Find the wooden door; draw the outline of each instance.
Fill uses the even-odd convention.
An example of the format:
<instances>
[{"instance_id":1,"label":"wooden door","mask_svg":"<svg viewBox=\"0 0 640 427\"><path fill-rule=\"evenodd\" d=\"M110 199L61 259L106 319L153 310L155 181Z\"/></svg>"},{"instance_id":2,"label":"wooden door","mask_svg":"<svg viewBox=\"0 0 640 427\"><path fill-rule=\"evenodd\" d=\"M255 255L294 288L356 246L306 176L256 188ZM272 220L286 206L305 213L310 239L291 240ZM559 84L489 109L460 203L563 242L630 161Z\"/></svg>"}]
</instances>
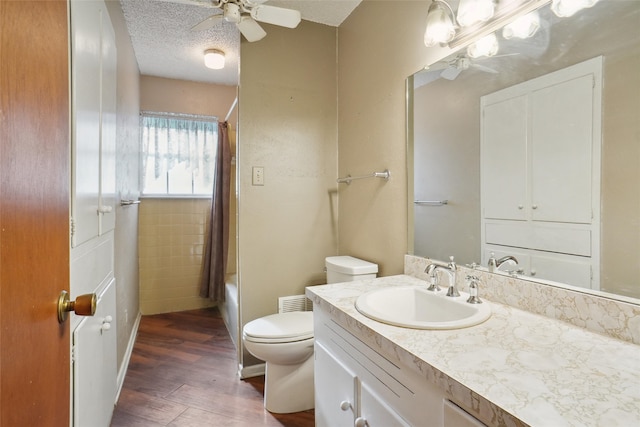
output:
<instances>
[{"instance_id":1,"label":"wooden door","mask_svg":"<svg viewBox=\"0 0 640 427\"><path fill-rule=\"evenodd\" d=\"M69 287L69 95L67 2L62 0L32 1L0 0L0 406L0 426L69 426L69 322L60 325L57 320L57 298L61 290Z\"/></svg>"}]
</instances>

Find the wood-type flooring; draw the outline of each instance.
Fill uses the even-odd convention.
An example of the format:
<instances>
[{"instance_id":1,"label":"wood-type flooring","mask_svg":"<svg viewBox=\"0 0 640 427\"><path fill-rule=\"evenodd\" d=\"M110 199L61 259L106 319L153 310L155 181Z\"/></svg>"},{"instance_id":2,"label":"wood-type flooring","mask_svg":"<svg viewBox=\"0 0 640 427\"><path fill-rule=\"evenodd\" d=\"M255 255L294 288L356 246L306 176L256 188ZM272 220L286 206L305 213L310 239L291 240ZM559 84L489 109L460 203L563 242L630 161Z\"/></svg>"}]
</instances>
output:
<instances>
[{"instance_id":1,"label":"wood-type flooring","mask_svg":"<svg viewBox=\"0 0 640 427\"><path fill-rule=\"evenodd\" d=\"M217 308L190 311L148 316L142 318L123 387L113 415L111 427L206 427L211 426L232 427L265 426L314 427L314 410L291 414L271 414L263 408L264 376L242 380L237 377L236 351Z\"/></svg>"}]
</instances>

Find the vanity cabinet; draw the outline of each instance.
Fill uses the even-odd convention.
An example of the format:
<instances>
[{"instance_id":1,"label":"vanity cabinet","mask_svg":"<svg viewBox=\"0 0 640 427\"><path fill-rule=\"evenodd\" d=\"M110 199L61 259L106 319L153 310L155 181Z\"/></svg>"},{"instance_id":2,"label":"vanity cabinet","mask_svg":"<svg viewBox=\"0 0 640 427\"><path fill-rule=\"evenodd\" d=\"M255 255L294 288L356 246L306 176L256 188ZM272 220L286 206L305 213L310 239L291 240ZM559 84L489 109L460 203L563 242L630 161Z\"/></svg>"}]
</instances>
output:
<instances>
[{"instance_id":1,"label":"vanity cabinet","mask_svg":"<svg viewBox=\"0 0 640 427\"><path fill-rule=\"evenodd\" d=\"M561 281L584 287L598 288L600 200L600 126L602 58L599 57L481 97L481 193L483 264L487 263L489 251L513 254L520 248L533 265L535 259L539 259L538 277L557 281L558 274L545 275L542 270L562 270L565 263L567 270L575 270L575 266L589 266L587 275L581 267L575 276L566 272L562 276L570 279Z\"/></svg>"},{"instance_id":2,"label":"vanity cabinet","mask_svg":"<svg viewBox=\"0 0 640 427\"><path fill-rule=\"evenodd\" d=\"M315 306L314 313L315 354L315 407L316 427L403 427L425 425L436 427L443 426L443 411L444 393L425 379L421 379L384 355L372 349L340 325L333 321L327 313Z\"/></svg>"}]
</instances>

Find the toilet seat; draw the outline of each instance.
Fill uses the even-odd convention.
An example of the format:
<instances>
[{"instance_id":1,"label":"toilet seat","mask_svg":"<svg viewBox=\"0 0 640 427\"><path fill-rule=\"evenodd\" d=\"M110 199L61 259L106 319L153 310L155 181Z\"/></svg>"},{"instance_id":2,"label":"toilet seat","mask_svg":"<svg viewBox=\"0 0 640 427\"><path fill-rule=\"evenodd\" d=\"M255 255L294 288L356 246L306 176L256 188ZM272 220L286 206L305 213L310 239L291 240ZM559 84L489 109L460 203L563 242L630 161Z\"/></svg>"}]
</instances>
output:
<instances>
[{"instance_id":1,"label":"toilet seat","mask_svg":"<svg viewBox=\"0 0 640 427\"><path fill-rule=\"evenodd\" d=\"M313 338L313 312L292 312L269 315L249 322L243 327L243 335L246 340L259 343L284 343L307 340Z\"/></svg>"}]
</instances>

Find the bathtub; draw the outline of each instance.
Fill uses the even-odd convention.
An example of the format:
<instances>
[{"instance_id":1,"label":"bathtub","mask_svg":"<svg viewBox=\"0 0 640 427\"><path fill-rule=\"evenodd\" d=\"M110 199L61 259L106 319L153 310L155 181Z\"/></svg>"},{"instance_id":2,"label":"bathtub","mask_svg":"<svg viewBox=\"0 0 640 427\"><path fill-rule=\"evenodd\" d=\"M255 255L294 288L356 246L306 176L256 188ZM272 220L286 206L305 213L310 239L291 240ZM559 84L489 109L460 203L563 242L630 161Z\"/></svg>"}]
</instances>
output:
<instances>
[{"instance_id":1,"label":"bathtub","mask_svg":"<svg viewBox=\"0 0 640 427\"><path fill-rule=\"evenodd\" d=\"M237 349L239 344L237 343L238 335L238 301L237 278L237 274L227 275L225 286L225 302L221 304L219 308L230 336Z\"/></svg>"}]
</instances>

